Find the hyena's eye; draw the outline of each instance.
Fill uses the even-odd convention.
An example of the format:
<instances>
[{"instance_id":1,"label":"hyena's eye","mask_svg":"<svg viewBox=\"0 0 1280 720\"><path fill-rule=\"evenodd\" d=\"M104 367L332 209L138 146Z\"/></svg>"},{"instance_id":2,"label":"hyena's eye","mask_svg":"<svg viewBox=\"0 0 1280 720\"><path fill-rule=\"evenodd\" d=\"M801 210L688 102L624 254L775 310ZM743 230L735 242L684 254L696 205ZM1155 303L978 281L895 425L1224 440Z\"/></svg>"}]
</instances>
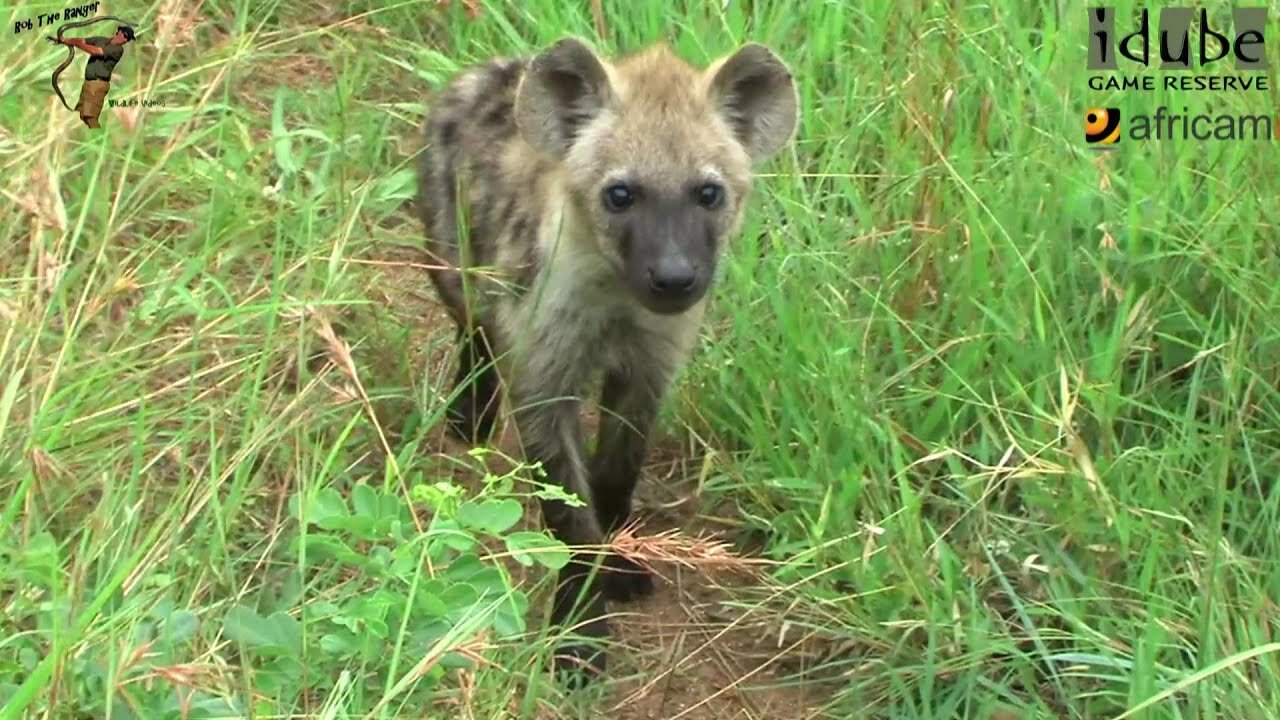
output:
<instances>
[{"instance_id":1,"label":"hyena's eye","mask_svg":"<svg viewBox=\"0 0 1280 720\"><path fill-rule=\"evenodd\" d=\"M635 198L634 194L630 187L622 183L615 183L605 187L603 191L602 200L606 209L612 212L620 212L627 209L634 204Z\"/></svg>"},{"instance_id":2,"label":"hyena's eye","mask_svg":"<svg viewBox=\"0 0 1280 720\"><path fill-rule=\"evenodd\" d=\"M720 184L708 182L700 186L697 191L697 200L699 205L707 209L715 209L720 207L724 201L724 189Z\"/></svg>"}]
</instances>

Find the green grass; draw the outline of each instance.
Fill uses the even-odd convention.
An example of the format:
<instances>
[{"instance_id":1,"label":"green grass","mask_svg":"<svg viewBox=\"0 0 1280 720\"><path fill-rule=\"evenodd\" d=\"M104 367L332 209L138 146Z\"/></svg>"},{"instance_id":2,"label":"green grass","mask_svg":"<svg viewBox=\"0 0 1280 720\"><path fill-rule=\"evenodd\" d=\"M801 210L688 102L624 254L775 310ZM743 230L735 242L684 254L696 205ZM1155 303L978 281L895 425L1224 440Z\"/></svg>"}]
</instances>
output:
<instances>
[{"instance_id":1,"label":"green grass","mask_svg":"<svg viewBox=\"0 0 1280 720\"><path fill-rule=\"evenodd\" d=\"M6 200L0 209L0 718L177 718L187 688L206 717L437 717L572 714L542 672L541 594L510 594L505 574L484 574L469 543L445 551L448 527L416 527L458 505L443 462L426 448L449 377L429 353L425 277L403 268L392 285L368 261L421 238L401 206L414 193L411 159L425 92L464 65L496 53L526 52L573 31L613 53L663 39L701 63L751 39L772 44L794 66L804 110L794 151L763 168L757 205L726 269L704 345L680 382L664 431L697 436L711 454L701 487L707 501L730 501L737 537L761 543L787 592L767 602L827 652L804 678L835 718L1103 718L1280 718L1277 603L1280 511L1280 271L1273 143L1126 142L1103 159L1081 146L1085 106L1274 113L1276 94L1091 93L1086 86L1084 8L1055 3L743 2L603 2L608 37L597 38L589 3L492 3L477 20L429 1L294 3L206 0L189 36L177 31L158 49L156 27L178 28L169 8L125 1L102 9L142 25L110 96L159 99L165 107L105 115L105 132L90 135L48 90L48 74L66 52L43 41L47 27L11 36L1 53L0 151ZM529 492L514 476L495 478L457 522L477 535L509 536L504 498ZM466 692L452 673L484 627L501 637ZM10 23L63 5L27 3L2 13ZM60 82L74 104L83 67L80 57ZM373 581L369 557L395 581Z\"/></svg>"}]
</instances>

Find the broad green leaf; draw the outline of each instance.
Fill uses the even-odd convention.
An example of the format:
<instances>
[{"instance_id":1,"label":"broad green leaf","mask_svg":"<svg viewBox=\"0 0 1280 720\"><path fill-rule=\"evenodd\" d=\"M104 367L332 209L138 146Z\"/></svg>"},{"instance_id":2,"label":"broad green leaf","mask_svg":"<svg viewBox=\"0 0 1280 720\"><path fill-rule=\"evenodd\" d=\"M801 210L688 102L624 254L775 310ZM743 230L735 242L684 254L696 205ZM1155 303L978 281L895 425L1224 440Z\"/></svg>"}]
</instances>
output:
<instances>
[{"instance_id":1,"label":"broad green leaf","mask_svg":"<svg viewBox=\"0 0 1280 720\"><path fill-rule=\"evenodd\" d=\"M256 650L268 654L297 657L302 651L302 638L301 625L290 616L278 611L265 619L252 610L243 606L238 606L231 609L224 618L223 631L231 639Z\"/></svg>"},{"instance_id":2,"label":"broad green leaf","mask_svg":"<svg viewBox=\"0 0 1280 720\"><path fill-rule=\"evenodd\" d=\"M425 592L420 588L417 593L416 602L418 611L426 615L434 617L443 617L447 615L449 611L449 607L439 594Z\"/></svg>"},{"instance_id":3,"label":"broad green leaf","mask_svg":"<svg viewBox=\"0 0 1280 720\"><path fill-rule=\"evenodd\" d=\"M475 536L469 532L460 528L457 523L452 520L446 520L438 523L436 527L432 529L430 536L432 541L431 556L434 562L440 562L444 559L438 554L438 548L442 547L461 552L466 552L472 549L477 542Z\"/></svg>"},{"instance_id":4,"label":"broad green leaf","mask_svg":"<svg viewBox=\"0 0 1280 720\"><path fill-rule=\"evenodd\" d=\"M446 669L470 669L475 667L475 661L461 653L455 652L449 652L444 654L440 657L439 666Z\"/></svg>"},{"instance_id":5,"label":"broad green leaf","mask_svg":"<svg viewBox=\"0 0 1280 720\"><path fill-rule=\"evenodd\" d=\"M30 582L46 586L56 585L60 570L59 549L56 541L52 535L45 530L31 536L22 549L20 568Z\"/></svg>"},{"instance_id":6,"label":"broad green leaf","mask_svg":"<svg viewBox=\"0 0 1280 720\"><path fill-rule=\"evenodd\" d=\"M274 633L269 622L250 609L240 605L229 610L223 620L223 633L231 640L253 649L270 648L274 646L273 637Z\"/></svg>"},{"instance_id":7,"label":"broad green leaf","mask_svg":"<svg viewBox=\"0 0 1280 720\"><path fill-rule=\"evenodd\" d=\"M189 640L196 634L198 627L198 619L195 614L187 610L177 610L166 618L164 625L164 631L166 640L171 643L180 643Z\"/></svg>"},{"instance_id":8,"label":"broad green leaf","mask_svg":"<svg viewBox=\"0 0 1280 720\"><path fill-rule=\"evenodd\" d=\"M354 486L351 493L351 502L354 513L375 520L380 514L380 493L368 484L361 483Z\"/></svg>"},{"instance_id":9,"label":"broad green leaf","mask_svg":"<svg viewBox=\"0 0 1280 720\"><path fill-rule=\"evenodd\" d=\"M358 648L354 640L354 636L349 633L330 633L322 636L319 642L321 650L325 653L337 657L346 657L355 654Z\"/></svg>"},{"instance_id":10,"label":"broad green leaf","mask_svg":"<svg viewBox=\"0 0 1280 720\"><path fill-rule=\"evenodd\" d=\"M481 502L465 501L458 508L457 519L463 526L497 535L504 533L519 521L522 514L522 505L513 499L489 499Z\"/></svg>"},{"instance_id":11,"label":"broad green leaf","mask_svg":"<svg viewBox=\"0 0 1280 720\"><path fill-rule=\"evenodd\" d=\"M313 566L323 564L329 560L335 560L342 563L359 566L363 564L365 558L339 539L330 535L317 534L309 536L305 539L308 564Z\"/></svg>"},{"instance_id":12,"label":"broad green leaf","mask_svg":"<svg viewBox=\"0 0 1280 720\"><path fill-rule=\"evenodd\" d=\"M469 583L455 583L449 585L442 594L440 600L453 612L469 609L475 605L479 599L479 593L475 587Z\"/></svg>"},{"instance_id":13,"label":"broad green leaf","mask_svg":"<svg viewBox=\"0 0 1280 720\"><path fill-rule=\"evenodd\" d=\"M504 539L508 550L517 561L526 566L530 566L535 562L553 570L557 570L565 566L571 557L567 545L542 533L527 531L512 533Z\"/></svg>"},{"instance_id":14,"label":"broad green leaf","mask_svg":"<svg viewBox=\"0 0 1280 720\"><path fill-rule=\"evenodd\" d=\"M278 610L267 618L276 644L288 650L295 656L301 655L303 650L303 633L301 623L290 615Z\"/></svg>"},{"instance_id":15,"label":"broad green leaf","mask_svg":"<svg viewBox=\"0 0 1280 720\"><path fill-rule=\"evenodd\" d=\"M325 527L332 519L348 517L349 513L347 505L341 494L332 488L325 488L318 493L308 507L306 520L321 527Z\"/></svg>"},{"instance_id":16,"label":"broad green leaf","mask_svg":"<svg viewBox=\"0 0 1280 720\"><path fill-rule=\"evenodd\" d=\"M471 575L467 580L468 584L475 588L481 598L507 594L511 589L501 570L495 566L489 565Z\"/></svg>"},{"instance_id":17,"label":"broad green leaf","mask_svg":"<svg viewBox=\"0 0 1280 720\"><path fill-rule=\"evenodd\" d=\"M528 597L522 592L514 590L508 595L507 602L503 603L498 609L493 619L493 629L501 637L514 637L523 634L526 630L525 616L528 608Z\"/></svg>"}]
</instances>

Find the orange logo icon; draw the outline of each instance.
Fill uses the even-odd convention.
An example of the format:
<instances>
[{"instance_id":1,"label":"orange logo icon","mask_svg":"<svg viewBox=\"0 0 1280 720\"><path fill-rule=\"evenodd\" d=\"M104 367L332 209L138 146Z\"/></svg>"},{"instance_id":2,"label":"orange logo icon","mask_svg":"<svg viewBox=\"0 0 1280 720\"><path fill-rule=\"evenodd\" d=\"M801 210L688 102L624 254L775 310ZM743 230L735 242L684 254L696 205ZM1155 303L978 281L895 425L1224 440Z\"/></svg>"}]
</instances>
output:
<instances>
[{"instance_id":1,"label":"orange logo icon","mask_svg":"<svg viewBox=\"0 0 1280 720\"><path fill-rule=\"evenodd\" d=\"M1120 139L1120 112L1118 108L1089 108L1085 114L1085 141L1092 145L1113 145Z\"/></svg>"}]
</instances>

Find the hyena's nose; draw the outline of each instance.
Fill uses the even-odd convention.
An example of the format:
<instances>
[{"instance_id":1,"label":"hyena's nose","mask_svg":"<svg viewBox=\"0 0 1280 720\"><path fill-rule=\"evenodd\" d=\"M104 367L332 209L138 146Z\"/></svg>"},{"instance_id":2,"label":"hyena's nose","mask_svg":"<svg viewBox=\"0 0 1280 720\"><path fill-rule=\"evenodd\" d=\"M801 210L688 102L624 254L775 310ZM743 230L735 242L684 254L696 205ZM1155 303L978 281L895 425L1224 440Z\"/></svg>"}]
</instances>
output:
<instances>
[{"instance_id":1,"label":"hyena's nose","mask_svg":"<svg viewBox=\"0 0 1280 720\"><path fill-rule=\"evenodd\" d=\"M695 288L698 279L696 267L683 258L675 258L667 260L660 261L654 266L649 268L649 281L650 287L654 294L663 297L678 297L686 294Z\"/></svg>"}]
</instances>

